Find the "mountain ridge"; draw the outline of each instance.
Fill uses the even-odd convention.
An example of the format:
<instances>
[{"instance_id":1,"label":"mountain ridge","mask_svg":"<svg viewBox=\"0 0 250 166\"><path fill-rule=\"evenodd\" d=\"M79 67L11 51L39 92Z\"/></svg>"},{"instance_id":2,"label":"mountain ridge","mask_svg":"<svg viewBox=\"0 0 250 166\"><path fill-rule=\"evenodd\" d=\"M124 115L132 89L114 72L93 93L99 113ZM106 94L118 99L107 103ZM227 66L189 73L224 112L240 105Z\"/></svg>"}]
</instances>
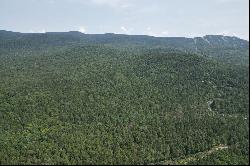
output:
<instances>
[{"instance_id":1,"label":"mountain ridge","mask_svg":"<svg viewBox=\"0 0 250 166\"><path fill-rule=\"evenodd\" d=\"M247 40L237 36L223 35L212 34L201 36L190 37L178 36L171 36L167 37L161 36L155 36L140 34L136 35L128 34L112 33L108 32L106 33L102 33L98 34L98 33L89 34L78 31L72 31L58 32L54 31L42 33L36 33L18 32L6 30L0 30L0 33L7 33L24 34L43 34L71 34L88 35L110 35L129 36L138 37L142 36L145 37L162 38L183 38L188 39L205 38L212 37L229 38L236 39L240 40L238 39L248 42L250 42Z\"/></svg>"},{"instance_id":2,"label":"mountain ridge","mask_svg":"<svg viewBox=\"0 0 250 166\"><path fill-rule=\"evenodd\" d=\"M137 47L154 48L164 48L165 50L169 50L173 49L188 53L192 53L217 59L226 63L235 64L242 64L249 65L249 41L235 37L226 36L220 35L206 35L202 37L186 38L188 37L156 37L144 35L130 35L109 33L103 34L87 34L76 31L62 32L31 33L25 33L15 32L0 30L0 49L3 52L10 52L10 50L8 49L15 48L13 49L27 47L31 49L46 49L50 47L56 47L78 45L108 45L121 48L125 48L128 47L133 48Z\"/></svg>"}]
</instances>

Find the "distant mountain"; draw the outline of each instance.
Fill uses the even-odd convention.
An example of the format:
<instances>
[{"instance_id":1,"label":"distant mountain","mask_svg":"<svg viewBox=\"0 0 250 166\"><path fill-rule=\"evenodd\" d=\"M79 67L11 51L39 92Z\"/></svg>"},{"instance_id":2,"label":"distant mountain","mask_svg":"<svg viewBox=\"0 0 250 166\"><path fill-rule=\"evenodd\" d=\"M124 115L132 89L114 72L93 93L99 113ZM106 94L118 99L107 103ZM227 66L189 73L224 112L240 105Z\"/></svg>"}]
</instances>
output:
<instances>
[{"instance_id":1,"label":"distant mountain","mask_svg":"<svg viewBox=\"0 0 250 166\"><path fill-rule=\"evenodd\" d=\"M115 46L120 47L139 47L156 48L173 49L185 52L193 53L198 54L209 57L215 58L222 61L226 63L236 64L240 64L249 65L249 42L245 40L235 37L226 36L218 35L209 35L202 37L189 38L181 37L157 37L142 35L128 35L108 33L106 34L85 34L77 31L63 32L32 33L23 33L0 30L0 50L6 49L21 48L39 48L43 49L48 47L76 45L83 45L102 44Z\"/></svg>"}]
</instances>

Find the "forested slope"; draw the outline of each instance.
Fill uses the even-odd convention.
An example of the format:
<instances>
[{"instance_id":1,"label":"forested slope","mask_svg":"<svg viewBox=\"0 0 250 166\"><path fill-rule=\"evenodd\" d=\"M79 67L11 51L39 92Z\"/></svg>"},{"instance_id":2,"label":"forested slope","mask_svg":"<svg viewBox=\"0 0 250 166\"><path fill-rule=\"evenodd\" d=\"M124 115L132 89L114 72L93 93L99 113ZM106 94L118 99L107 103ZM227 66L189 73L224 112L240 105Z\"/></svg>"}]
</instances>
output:
<instances>
[{"instance_id":1,"label":"forested slope","mask_svg":"<svg viewBox=\"0 0 250 166\"><path fill-rule=\"evenodd\" d=\"M1 35L0 76L0 164L149 164L183 157L207 151L221 144L225 145L230 148L222 152L214 153L206 158L194 160L194 164L249 164L249 140L249 68L245 61L239 60L240 63L223 62L215 57L192 52L171 45L150 43L142 44L144 38L134 40L125 44L121 36L121 44L113 44L104 39L74 32L58 35L57 33L39 35L33 34L26 34L32 38L28 41L25 34L7 35ZM236 48L248 51L247 44L243 46L241 42ZM119 40L119 35L107 34L107 36L115 36ZM153 38L144 36L147 40ZM88 36L87 43L84 36ZM131 40L132 36L126 36ZM46 40L42 39L47 35ZM21 39L17 38L21 35Z\"/></svg>"}]
</instances>

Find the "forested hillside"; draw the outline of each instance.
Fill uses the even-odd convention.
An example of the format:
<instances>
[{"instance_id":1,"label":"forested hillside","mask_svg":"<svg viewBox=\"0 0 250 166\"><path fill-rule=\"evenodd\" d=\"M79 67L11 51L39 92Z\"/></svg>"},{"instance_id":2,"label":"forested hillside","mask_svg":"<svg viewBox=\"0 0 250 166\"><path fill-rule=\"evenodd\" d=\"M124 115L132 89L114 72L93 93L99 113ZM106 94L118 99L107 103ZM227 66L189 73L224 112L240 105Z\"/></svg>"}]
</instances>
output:
<instances>
[{"instance_id":1,"label":"forested hillside","mask_svg":"<svg viewBox=\"0 0 250 166\"><path fill-rule=\"evenodd\" d=\"M164 161L179 161L186 158L185 164L249 164L249 48L249 42L235 37L213 36L206 36L202 38L158 38L147 36L131 36L111 34L97 35L90 35L76 32L34 34L26 34L4 31L0 31L0 164L160 164L168 164ZM215 150L219 146L227 147ZM187 160L191 156L193 160Z\"/></svg>"},{"instance_id":2,"label":"forested hillside","mask_svg":"<svg viewBox=\"0 0 250 166\"><path fill-rule=\"evenodd\" d=\"M60 47L64 46L87 45L100 44L107 45L115 47L128 48L133 48L144 47L151 48L172 49L188 53L193 53L198 54L204 56L215 58L220 61L226 63L241 65L249 65L249 42L235 37L224 36L218 35L209 35L202 37L191 38L177 37L158 37L139 35L130 35L114 34L110 33L106 34L86 34L75 31L67 32L49 32L42 34L34 34L13 32L0 30L0 48L1 52L12 52L16 50L17 52L24 51L28 49L33 51L42 50L50 48L54 49Z\"/></svg>"}]
</instances>

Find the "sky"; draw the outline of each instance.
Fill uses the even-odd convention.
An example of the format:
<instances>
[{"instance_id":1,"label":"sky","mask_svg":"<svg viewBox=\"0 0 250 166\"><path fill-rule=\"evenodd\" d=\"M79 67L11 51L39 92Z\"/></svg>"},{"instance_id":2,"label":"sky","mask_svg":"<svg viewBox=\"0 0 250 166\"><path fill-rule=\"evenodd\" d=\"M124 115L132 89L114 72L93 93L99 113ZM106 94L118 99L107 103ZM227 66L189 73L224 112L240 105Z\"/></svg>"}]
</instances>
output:
<instances>
[{"instance_id":1,"label":"sky","mask_svg":"<svg viewBox=\"0 0 250 166\"><path fill-rule=\"evenodd\" d=\"M0 29L18 32L34 33L55 32L76 31L91 34L114 33L136 35L145 35L167 37L195 37L207 35L221 35L236 36L244 39L249 40L249 0L0 0Z\"/></svg>"}]
</instances>

